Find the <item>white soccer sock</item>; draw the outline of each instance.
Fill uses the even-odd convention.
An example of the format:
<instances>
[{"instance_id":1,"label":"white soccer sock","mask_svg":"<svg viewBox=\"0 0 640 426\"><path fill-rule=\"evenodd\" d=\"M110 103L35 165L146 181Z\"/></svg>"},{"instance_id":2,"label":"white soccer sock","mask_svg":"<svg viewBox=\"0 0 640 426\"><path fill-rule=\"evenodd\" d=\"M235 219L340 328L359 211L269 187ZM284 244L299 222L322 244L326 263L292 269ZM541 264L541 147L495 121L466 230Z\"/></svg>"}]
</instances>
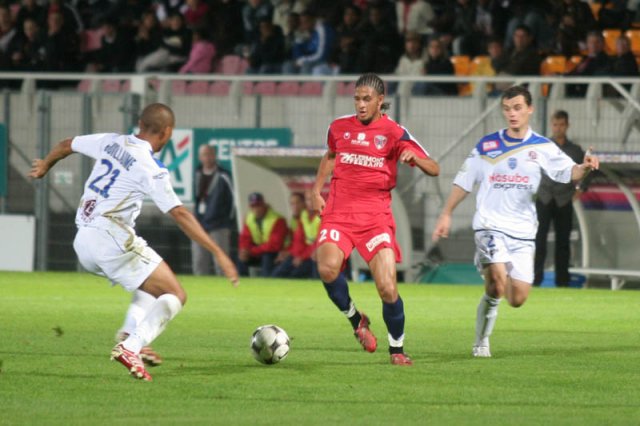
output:
<instances>
[{"instance_id":1,"label":"white soccer sock","mask_svg":"<svg viewBox=\"0 0 640 426\"><path fill-rule=\"evenodd\" d=\"M496 299L489 296L485 292L481 299L477 309L476 330L476 337L475 346L489 346L489 336L491 335L498 313L498 307L501 300L500 298Z\"/></svg>"},{"instance_id":2,"label":"white soccer sock","mask_svg":"<svg viewBox=\"0 0 640 426\"><path fill-rule=\"evenodd\" d=\"M132 295L132 299L126 314L124 322L122 326L118 331L116 335L116 341L122 340L123 333L131 335L138 325L146 315L148 311L155 302L156 298L150 294L141 290L135 290Z\"/></svg>"},{"instance_id":3,"label":"white soccer sock","mask_svg":"<svg viewBox=\"0 0 640 426\"><path fill-rule=\"evenodd\" d=\"M143 320L139 323L137 327L123 343L125 348L139 354L142 347L150 344L157 336L163 332L168 322L174 318L182 310L182 305L178 297L172 294L164 294L157 299Z\"/></svg>"},{"instance_id":4,"label":"white soccer sock","mask_svg":"<svg viewBox=\"0 0 640 426\"><path fill-rule=\"evenodd\" d=\"M403 347L404 335L403 333L399 338L400 339L394 339L391 334L388 334L388 339L390 348L391 347Z\"/></svg>"}]
</instances>

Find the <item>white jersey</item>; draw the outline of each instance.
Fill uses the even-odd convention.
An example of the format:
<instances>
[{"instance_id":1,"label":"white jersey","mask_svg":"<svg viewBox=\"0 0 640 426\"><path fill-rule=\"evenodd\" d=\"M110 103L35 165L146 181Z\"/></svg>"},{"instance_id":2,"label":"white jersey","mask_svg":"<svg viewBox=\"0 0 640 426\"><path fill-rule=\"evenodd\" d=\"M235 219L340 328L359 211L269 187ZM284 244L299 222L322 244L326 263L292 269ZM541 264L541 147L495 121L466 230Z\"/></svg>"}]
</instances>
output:
<instances>
[{"instance_id":1,"label":"white jersey","mask_svg":"<svg viewBox=\"0 0 640 426\"><path fill-rule=\"evenodd\" d=\"M76 225L102 228L115 222L121 226L133 228L145 197L150 197L164 214L181 203L172 187L168 170L162 163L153 156L152 147L148 142L131 135L123 135L111 133L76 136L71 143L72 150L94 158L96 162L85 185L84 192L76 216Z\"/></svg>"},{"instance_id":2,"label":"white jersey","mask_svg":"<svg viewBox=\"0 0 640 426\"><path fill-rule=\"evenodd\" d=\"M454 184L469 192L473 190L475 184L479 183L475 213L472 226L475 231L486 230L499 231L513 238L531 240L535 239L537 228L537 217L534 198L541 180L543 170L554 181L568 183L571 179L572 168L575 164L555 143L529 129L523 140L513 139L506 135L506 128L498 132L485 136L480 140L464 163L454 180Z\"/></svg>"}]
</instances>

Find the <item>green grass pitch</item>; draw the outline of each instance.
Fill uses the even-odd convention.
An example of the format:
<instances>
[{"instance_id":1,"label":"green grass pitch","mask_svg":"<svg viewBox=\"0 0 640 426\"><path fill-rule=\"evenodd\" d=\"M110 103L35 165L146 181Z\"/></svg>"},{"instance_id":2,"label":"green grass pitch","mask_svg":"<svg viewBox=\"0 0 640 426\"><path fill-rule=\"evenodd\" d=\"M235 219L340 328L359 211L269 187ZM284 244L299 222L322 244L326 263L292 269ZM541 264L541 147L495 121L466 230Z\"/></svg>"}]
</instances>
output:
<instances>
[{"instance_id":1,"label":"green grass pitch","mask_svg":"<svg viewBox=\"0 0 640 426\"><path fill-rule=\"evenodd\" d=\"M400 285L407 315L405 346L415 363L413 367L390 366L380 302L372 283L351 284L351 294L358 307L369 314L380 344L374 355L360 350L345 319L332 305L319 282L245 279L237 289L218 278L180 277L189 295L187 306L153 345L166 361L162 366L150 370L155 380L149 383L132 380L121 365L109 361L109 352L130 298L120 287L111 288L105 279L81 273L0 273L0 424L219 424L372 425L431 424L525 425L570 424L581 425L640 424L640 293L635 291L533 289L527 304L514 310L503 301L492 341L493 359L473 359L470 354L474 333L475 310L483 288L477 286ZM270 323L282 326L293 339L290 356L278 365L264 366L252 359L249 349L250 336L257 326Z\"/></svg>"}]
</instances>

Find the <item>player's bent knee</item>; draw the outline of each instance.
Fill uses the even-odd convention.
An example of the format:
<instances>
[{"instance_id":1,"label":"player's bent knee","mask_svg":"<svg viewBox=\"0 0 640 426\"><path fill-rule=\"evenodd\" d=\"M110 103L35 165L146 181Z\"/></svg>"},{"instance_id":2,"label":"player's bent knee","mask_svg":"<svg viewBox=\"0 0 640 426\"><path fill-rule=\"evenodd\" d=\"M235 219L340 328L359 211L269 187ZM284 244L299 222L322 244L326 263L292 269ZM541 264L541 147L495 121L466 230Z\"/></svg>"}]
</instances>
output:
<instances>
[{"instance_id":1,"label":"player's bent knee","mask_svg":"<svg viewBox=\"0 0 640 426\"><path fill-rule=\"evenodd\" d=\"M319 262L318 267L318 273L322 281L328 283L335 281L337 279L340 272L340 269L328 264L324 263L320 264Z\"/></svg>"}]
</instances>

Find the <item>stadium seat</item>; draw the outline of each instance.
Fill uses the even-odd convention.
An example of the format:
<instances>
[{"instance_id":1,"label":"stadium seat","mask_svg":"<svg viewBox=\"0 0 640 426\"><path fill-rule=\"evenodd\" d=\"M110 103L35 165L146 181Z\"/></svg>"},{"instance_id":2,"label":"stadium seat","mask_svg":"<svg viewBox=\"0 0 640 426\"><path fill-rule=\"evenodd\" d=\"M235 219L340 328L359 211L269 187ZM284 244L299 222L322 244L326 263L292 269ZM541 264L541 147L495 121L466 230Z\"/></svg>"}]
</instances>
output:
<instances>
[{"instance_id":1,"label":"stadium seat","mask_svg":"<svg viewBox=\"0 0 640 426\"><path fill-rule=\"evenodd\" d=\"M128 79L122 82L120 89L121 92L126 93L130 91L131 89L131 81L132 80Z\"/></svg>"},{"instance_id":2,"label":"stadium seat","mask_svg":"<svg viewBox=\"0 0 640 426\"><path fill-rule=\"evenodd\" d=\"M300 94L303 95L313 96L317 96L322 94L322 90L323 88L322 83L318 82L306 82L301 84L300 90Z\"/></svg>"},{"instance_id":3,"label":"stadium seat","mask_svg":"<svg viewBox=\"0 0 640 426\"><path fill-rule=\"evenodd\" d=\"M295 82L282 82L277 85L276 94L284 96L294 96L299 94L300 88L299 83Z\"/></svg>"},{"instance_id":4,"label":"stadium seat","mask_svg":"<svg viewBox=\"0 0 640 426\"><path fill-rule=\"evenodd\" d=\"M621 29L605 29L601 31L604 38L605 46L605 52L609 55L614 55L616 51L615 47L617 38L622 34Z\"/></svg>"},{"instance_id":5,"label":"stadium seat","mask_svg":"<svg viewBox=\"0 0 640 426\"><path fill-rule=\"evenodd\" d=\"M450 60L454 68L454 72L456 76L466 76L470 75L471 61L470 57L467 55L455 55L450 57ZM471 84L467 83L458 83L458 89L459 95L464 96L471 95L473 89Z\"/></svg>"},{"instance_id":6,"label":"stadium seat","mask_svg":"<svg viewBox=\"0 0 640 426\"><path fill-rule=\"evenodd\" d=\"M101 29L90 29L82 32L81 35L81 44L80 48L81 52L88 52L102 48L102 37L105 32Z\"/></svg>"},{"instance_id":7,"label":"stadium seat","mask_svg":"<svg viewBox=\"0 0 640 426\"><path fill-rule=\"evenodd\" d=\"M230 91L231 83L228 81L217 81L212 83L209 87L208 93L212 95L219 96L226 96L228 95Z\"/></svg>"},{"instance_id":8,"label":"stadium seat","mask_svg":"<svg viewBox=\"0 0 640 426\"><path fill-rule=\"evenodd\" d=\"M171 82L171 93L174 95L182 95L186 94L187 81L183 80L177 80Z\"/></svg>"},{"instance_id":9,"label":"stadium seat","mask_svg":"<svg viewBox=\"0 0 640 426\"><path fill-rule=\"evenodd\" d=\"M84 93L86 93L90 92L92 84L92 80L86 79L85 80L81 80L77 87L77 91Z\"/></svg>"},{"instance_id":10,"label":"stadium seat","mask_svg":"<svg viewBox=\"0 0 640 426\"><path fill-rule=\"evenodd\" d=\"M206 81L192 81L187 85L186 89L186 93L192 95L206 95L209 90L209 83Z\"/></svg>"},{"instance_id":11,"label":"stadium seat","mask_svg":"<svg viewBox=\"0 0 640 426\"><path fill-rule=\"evenodd\" d=\"M104 80L102 83L102 92L105 93L119 93L121 90L121 84L120 80Z\"/></svg>"},{"instance_id":12,"label":"stadium seat","mask_svg":"<svg viewBox=\"0 0 640 426\"><path fill-rule=\"evenodd\" d=\"M631 45L631 49L635 56L640 56L640 29L630 29L625 32L625 36L630 39Z\"/></svg>"},{"instance_id":13,"label":"stadium seat","mask_svg":"<svg viewBox=\"0 0 640 426\"><path fill-rule=\"evenodd\" d=\"M569 61L566 62L565 73L568 73L574 70L578 64L582 61L583 57L580 55L574 55L569 58Z\"/></svg>"},{"instance_id":14,"label":"stadium seat","mask_svg":"<svg viewBox=\"0 0 640 426\"><path fill-rule=\"evenodd\" d=\"M469 66L469 75L488 76L494 76L495 72L492 67L491 62L490 56L486 55L479 55L474 57Z\"/></svg>"},{"instance_id":15,"label":"stadium seat","mask_svg":"<svg viewBox=\"0 0 640 426\"><path fill-rule=\"evenodd\" d=\"M253 93L255 94L266 95L275 95L276 93L276 82L270 82L272 81L267 82L257 82L253 88Z\"/></svg>"},{"instance_id":16,"label":"stadium seat","mask_svg":"<svg viewBox=\"0 0 640 426\"><path fill-rule=\"evenodd\" d=\"M219 72L226 75L235 75L244 74L249 66L248 61L245 59L237 55L225 55L221 60L219 64Z\"/></svg>"},{"instance_id":17,"label":"stadium seat","mask_svg":"<svg viewBox=\"0 0 640 426\"><path fill-rule=\"evenodd\" d=\"M564 74L566 70L567 66L567 62L565 57L560 55L552 55L546 57L542 62L540 68L540 75L551 75Z\"/></svg>"},{"instance_id":18,"label":"stadium seat","mask_svg":"<svg viewBox=\"0 0 640 426\"><path fill-rule=\"evenodd\" d=\"M589 3L593 16L597 22L598 18L599 20L599 14L600 10L602 7L602 3L594 1L590 1Z\"/></svg>"},{"instance_id":19,"label":"stadium seat","mask_svg":"<svg viewBox=\"0 0 640 426\"><path fill-rule=\"evenodd\" d=\"M340 82L337 86L337 95L342 96L347 96L351 97L354 95L355 91L355 82Z\"/></svg>"}]
</instances>

